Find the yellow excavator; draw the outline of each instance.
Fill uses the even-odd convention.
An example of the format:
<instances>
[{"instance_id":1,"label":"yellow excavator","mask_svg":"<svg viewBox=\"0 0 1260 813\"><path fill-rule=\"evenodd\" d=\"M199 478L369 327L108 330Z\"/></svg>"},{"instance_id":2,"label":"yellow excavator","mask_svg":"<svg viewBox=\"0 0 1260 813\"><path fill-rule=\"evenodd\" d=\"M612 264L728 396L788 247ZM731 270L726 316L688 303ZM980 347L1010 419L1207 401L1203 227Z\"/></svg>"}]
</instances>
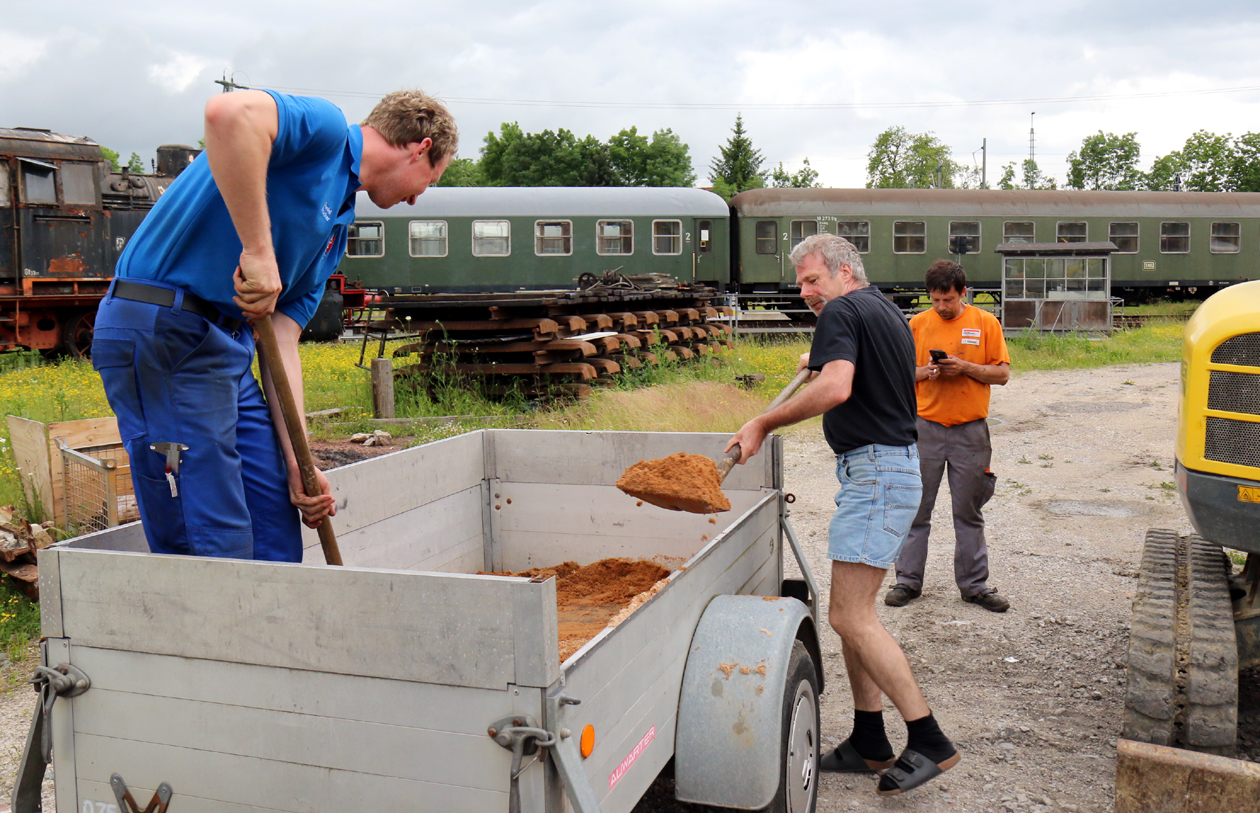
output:
<instances>
[{"instance_id":1,"label":"yellow excavator","mask_svg":"<svg viewBox=\"0 0 1260 813\"><path fill-rule=\"evenodd\" d=\"M1260 280L1228 287L1206 300L1189 321L1183 337L1176 447L1176 485L1195 533L1186 535L1153 528L1146 533L1131 626L1124 731L1118 745L1115 813L1164 813L1260 811L1260 764L1232 758L1236 753L1239 671L1260 664L1260 291ZM1234 574L1234 561L1226 550L1247 555L1241 574Z\"/></svg>"}]
</instances>

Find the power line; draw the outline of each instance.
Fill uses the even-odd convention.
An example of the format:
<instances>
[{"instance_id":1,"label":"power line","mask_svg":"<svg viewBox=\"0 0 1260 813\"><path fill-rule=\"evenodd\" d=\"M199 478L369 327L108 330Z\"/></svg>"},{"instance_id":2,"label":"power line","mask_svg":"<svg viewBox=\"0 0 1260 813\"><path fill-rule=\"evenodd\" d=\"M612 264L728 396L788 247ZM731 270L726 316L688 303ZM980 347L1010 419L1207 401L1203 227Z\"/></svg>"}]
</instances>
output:
<instances>
[{"instance_id":1,"label":"power line","mask_svg":"<svg viewBox=\"0 0 1260 813\"><path fill-rule=\"evenodd\" d=\"M1249 86L1124 94L1108 94L1060 97L1035 97L1015 99L959 100L921 102L773 103L730 103L602 102L524 99L504 99L446 96L444 100L450 103L513 106L535 106L604 109L768 110L844 110L973 107L1042 104L1070 104L1092 102L1169 98L1179 96L1212 95L1254 92L1260 91L1259 86ZM279 91L331 96L381 98L385 93L261 85Z\"/></svg>"}]
</instances>

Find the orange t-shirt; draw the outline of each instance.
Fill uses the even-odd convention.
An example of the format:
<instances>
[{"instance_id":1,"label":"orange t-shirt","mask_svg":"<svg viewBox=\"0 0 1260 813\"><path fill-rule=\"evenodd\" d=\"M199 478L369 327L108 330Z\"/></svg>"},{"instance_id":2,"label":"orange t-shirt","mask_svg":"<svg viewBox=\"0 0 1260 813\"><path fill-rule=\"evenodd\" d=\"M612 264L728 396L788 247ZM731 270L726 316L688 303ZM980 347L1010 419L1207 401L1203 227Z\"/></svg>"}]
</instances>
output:
<instances>
[{"instance_id":1,"label":"orange t-shirt","mask_svg":"<svg viewBox=\"0 0 1260 813\"><path fill-rule=\"evenodd\" d=\"M985 310L968 305L958 317L948 321L931 309L915 315L909 322L915 341L917 366L930 364L929 350L935 349L976 364L996 364L1010 361L1001 326L997 319ZM951 378L924 379L916 383L917 410L920 417L947 426L952 426L988 417L990 386L965 375Z\"/></svg>"}]
</instances>

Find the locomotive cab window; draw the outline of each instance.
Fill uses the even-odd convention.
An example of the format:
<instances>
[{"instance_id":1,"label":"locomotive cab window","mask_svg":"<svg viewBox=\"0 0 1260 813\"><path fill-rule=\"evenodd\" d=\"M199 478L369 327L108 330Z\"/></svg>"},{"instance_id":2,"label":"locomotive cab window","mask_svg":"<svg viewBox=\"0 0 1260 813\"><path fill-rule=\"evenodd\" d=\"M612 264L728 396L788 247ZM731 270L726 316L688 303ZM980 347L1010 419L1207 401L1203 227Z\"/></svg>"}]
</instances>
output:
<instances>
[{"instance_id":1,"label":"locomotive cab window","mask_svg":"<svg viewBox=\"0 0 1260 813\"><path fill-rule=\"evenodd\" d=\"M653 233L653 253L659 255L676 255L682 253L682 223L678 220L657 220L652 223Z\"/></svg>"},{"instance_id":2,"label":"locomotive cab window","mask_svg":"<svg viewBox=\"0 0 1260 813\"><path fill-rule=\"evenodd\" d=\"M19 163L21 174L22 198L26 204L57 204L56 175L57 169L55 165L24 158L19 158Z\"/></svg>"},{"instance_id":3,"label":"locomotive cab window","mask_svg":"<svg viewBox=\"0 0 1260 813\"><path fill-rule=\"evenodd\" d=\"M567 220L560 221L535 221L535 253L539 256L566 256L572 254L572 222Z\"/></svg>"},{"instance_id":4,"label":"locomotive cab window","mask_svg":"<svg viewBox=\"0 0 1260 813\"><path fill-rule=\"evenodd\" d=\"M926 252L926 221L894 221L894 239L893 252L900 254L920 254Z\"/></svg>"},{"instance_id":5,"label":"locomotive cab window","mask_svg":"<svg viewBox=\"0 0 1260 813\"><path fill-rule=\"evenodd\" d=\"M66 205L94 205L98 203L99 186L96 179L94 164L83 164L65 163L62 167L62 176L63 198Z\"/></svg>"},{"instance_id":6,"label":"locomotive cab window","mask_svg":"<svg viewBox=\"0 0 1260 813\"><path fill-rule=\"evenodd\" d=\"M1031 243L1036 242L1035 237L1035 223L1027 221L1006 221L1003 225L1003 241L1007 243Z\"/></svg>"},{"instance_id":7,"label":"locomotive cab window","mask_svg":"<svg viewBox=\"0 0 1260 813\"><path fill-rule=\"evenodd\" d=\"M860 220L862 221L837 221L837 229L836 234L851 243L860 254L870 253L870 221Z\"/></svg>"},{"instance_id":8,"label":"locomotive cab window","mask_svg":"<svg viewBox=\"0 0 1260 813\"><path fill-rule=\"evenodd\" d=\"M602 255L629 255L633 253L633 222L629 220L599 220L597 224L597 254Z\"/></svg>"},{"instance_id":9,"label":"locomotive cab window","mask_svg":"<svg viewBox=\"0 0 1260 813\"><path fill-rule=\"evenodd\" d=\"M510 241L511 237L510 221L504 220L478 220L473 222L472 237L473 255L478 257L499 256L509 256L511 251Z\"/></svg>"},{"instance_id":10,"label":"locomotive cab window","mask_svg":"<svg viewBox=\"0 0 1260 813\"><path fill-rule=\"evenodd\" d=\"M790 249L794 249L801 242L808 237L818 234L819 228L818 222L814 220L803 221L799 220L790 222Z\"/></svg>"},{"instance_id":11,"label":"locomotive cab window","mask_svg":"<svg viewBox=\"0 0 1260 813\"><path fill-rule=\"evenodd\" d=\"M383 221L364 221L355 223L349 226L346 248L346 257L377 257L384 256Z\"/></svg>"},{"instance_id":12,"label":"locomotive cab window","mask_svg":"<svg viewBox=\"0 0 1260 813\"><path fill-rule=\"evenodd\" d=\"M777 222L768 220L763 220L756 223L756 253L760 255L770 255L777 254Z\"/></svg>"},{"instance_id":13,"label":"locomotive cab window","mask_svg":"<svg viewBox=\"0 0 1260 813\"><path fill-rule=\"evenodd\" d=\"M1086 242L1088 239L1088 224L1085 222L1059 222L1057 225L1056 238L1056 242L1063 243L1069 243Z\"/></svg>"},{"instance_id":14,"label":"locomotive cab window","mask_svg":"<svg viewBox=\"0 0 1260 813\"><path fill-rule=\"evenodd\" d=\"M9 179L9 170L8 165L4 163L0 163L0 207L8 208L11 205Z\"/></svg>"},{"instance_id":15,"label":"locomotive cab window","mask_svg":"<svg viewBox=\"0 0 1260 813\"><path fill-rule=\"evenodd\" d=\"M1219 254L1240 253L1240 224L1236 222L1215 222L1211 224L1210 247L1210 252Z\"/></svg>"},{"instance_id":16,"label":"locomotive cab window","mask_svg":"<svg viewBox=\"0 0 1260 813\"><path fill-rule=\"evenodd\" d=\"M1160 228L1160 253L1190 253L1190 227L1188 222L1162 222Z\"/></svg>"},{"instance_id":17,"label":"locomotive cab window","mask_svg":"<svg viewBox=\"0 0 1260 813\"><path fill-rule=\"evenodd\" d=\"M981 244L981 224L977 221L951 221L949 225L949 246L955 246L955 240L960 238L965 240L965 253L979 253Z\"/></svg>"},{"instance_id":18,"label":"locomotive cab window","mask_svg":"<svg viewBox=\"0 0 1260 813\"><path fill-rule=\"evenodd\" d=\"M433 221L410 221L409 226L409 254L413 257L445 257L448 253L448 227L446 221L435 220Z\"/></svg>"},{"instance_id":19,"label":"locomotive cab window","mask_svg":"<svg viewBox=\"0 0 1260 813\"><path fill-rule=\"evenodd\" d=\"M1139 224L1135 222L1112 222L1109 226L1109 239L1117 248L1116 253L1137 253L1139 246Z\"/></svg>"}]
</instances>

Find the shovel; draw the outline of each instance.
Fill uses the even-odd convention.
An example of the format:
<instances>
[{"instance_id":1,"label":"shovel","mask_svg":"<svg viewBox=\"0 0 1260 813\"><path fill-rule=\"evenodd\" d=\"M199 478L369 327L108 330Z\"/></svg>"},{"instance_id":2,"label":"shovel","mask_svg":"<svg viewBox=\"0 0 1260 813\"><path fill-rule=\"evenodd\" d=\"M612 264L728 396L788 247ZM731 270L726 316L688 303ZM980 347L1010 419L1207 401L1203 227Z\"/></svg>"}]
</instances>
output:
<instances>
[{"instance_id":1,"label":"shovel","mask_svg":"<svg viewBox=\"0 0 1260 813\"><path fill-rule=\"evenodd\" d=\"M631 491L625 491L631 496L662 508L693 513L714 513L716 508L703 499L682 493L667 495L656 493L651 494ZM811 372L808 368L799 372L796 376L776 397L761 414L766 414L779 406L792 396L799 387L810 376ZM741 448L737 443L716 464L720 482L724 481L726 477L742 456Z\"/></svg>"},{"instance_id":2,"label":"shovel","mask_svg":"<svg viewBox=\"0 0 1260 813\"><path fill-rule=\"evenodd\" d=\"M280 353L271 317L266 316L254 323L259 341L260 361L270 373L276 394L280 402L281 412L298 464L306 495L320 494L320 488L315 475L316 469L298 411L296 403ZM329 518L325 517L317 529L326 564L341 566L342 562L335 536Z\"/></svg>"}]
</instances>

